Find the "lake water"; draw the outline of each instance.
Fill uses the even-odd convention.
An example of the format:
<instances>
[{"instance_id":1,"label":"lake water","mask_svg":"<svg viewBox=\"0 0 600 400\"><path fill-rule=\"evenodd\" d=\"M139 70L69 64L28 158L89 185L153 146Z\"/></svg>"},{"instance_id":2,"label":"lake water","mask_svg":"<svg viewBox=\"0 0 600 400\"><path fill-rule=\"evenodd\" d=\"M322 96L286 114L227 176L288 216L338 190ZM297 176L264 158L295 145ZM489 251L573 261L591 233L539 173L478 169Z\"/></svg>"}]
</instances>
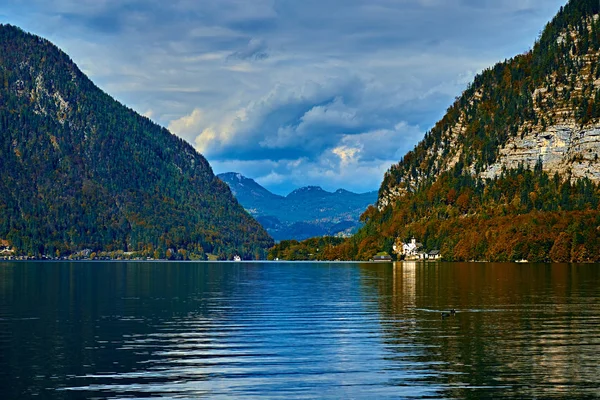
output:
<instances>
[{"instance_id":1,"label":"lake water","mask_svg":"<svg viewBox=\"0 0 600 400\"><path fill-rule=\"evenodd\" d=\"M433 264L269 263L175 263L150 262L0 263L0 395L1 399L45 398L66 399L95 398L233 398L539 398L600 398L600 265ZM455 308L456 315L441 319L440 312Z\"/></svg>"}]
</instances>

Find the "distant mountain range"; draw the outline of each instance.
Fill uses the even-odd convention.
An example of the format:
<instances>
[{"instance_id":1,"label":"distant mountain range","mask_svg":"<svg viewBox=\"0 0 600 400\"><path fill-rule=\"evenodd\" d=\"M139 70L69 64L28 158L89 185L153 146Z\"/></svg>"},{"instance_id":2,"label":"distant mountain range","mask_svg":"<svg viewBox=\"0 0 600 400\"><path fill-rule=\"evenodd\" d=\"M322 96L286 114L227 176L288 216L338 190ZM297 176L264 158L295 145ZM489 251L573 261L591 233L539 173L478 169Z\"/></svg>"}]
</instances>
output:
<instances>
[{"instance_id":1,"label":"distant mountain range","mask_svg":"<svg viewBox=\"0 0 600 400\"><path fill-rule=\"evenodd\" d=\"M332 192L328 192L317 186L310 186L297 189L284 197L271 192L253 180L238 173L231 172L218 175L219 178L229 185L234 196L247 211L258 220L271 236L277 241L292 239L301 240L311 237L328 235L335 236L348 236L357 230L360 225L359 218L366 208L377 200L377 192L358 194L342 189Z\"/></svg>"},{"instance_id":2,"label":"distant mountain range","mask_svg":"<svg viewBox=\"0 0 600 400\"><path fill-rule=\"evenodd\" d=\"M93 84L65 54L50 42L9 25L0 25L0 242L7 242L19 255L71 255L83 250L131 253L158 258L205 258L208 252L222 259L239 255L245 258L264 257L273 243L265 230L241 208L225 184L215 177L207 160L185 141L121 104Z\"/></svg>"}]
</instances>

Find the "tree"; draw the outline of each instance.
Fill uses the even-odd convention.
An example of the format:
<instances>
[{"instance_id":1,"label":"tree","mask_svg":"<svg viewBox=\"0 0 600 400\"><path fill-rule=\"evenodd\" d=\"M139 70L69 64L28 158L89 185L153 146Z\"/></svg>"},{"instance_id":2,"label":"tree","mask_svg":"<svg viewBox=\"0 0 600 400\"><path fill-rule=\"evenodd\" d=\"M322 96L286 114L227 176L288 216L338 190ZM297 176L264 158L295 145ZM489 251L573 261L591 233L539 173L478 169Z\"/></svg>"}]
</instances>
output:
<instances>
[{"instance_id":1,"label":"tree","mask_svg":"<svg viewBox=\"0 0 600 400\"><path fill-rule=\"evenodd\" d=\"M470 197L468 193L464 192L456 199L456 204L459 208L461 212L465 213L469 210L470 202Z\"/></svg>"}]
</instances>

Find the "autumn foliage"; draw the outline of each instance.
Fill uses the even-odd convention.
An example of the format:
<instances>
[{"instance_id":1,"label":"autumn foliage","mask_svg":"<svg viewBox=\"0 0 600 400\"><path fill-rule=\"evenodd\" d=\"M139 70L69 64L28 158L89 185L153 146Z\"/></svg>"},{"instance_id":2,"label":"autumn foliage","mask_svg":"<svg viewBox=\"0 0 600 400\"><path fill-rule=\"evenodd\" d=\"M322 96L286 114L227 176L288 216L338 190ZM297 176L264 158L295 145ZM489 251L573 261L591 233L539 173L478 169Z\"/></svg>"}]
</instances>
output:
<instances>
[{"instance_id":1,"label":"autumn foliage","mask_svg":"<svg viewBox=\"0 0 600 400\"><path fill-rule=\"evenodd\" d=\"M366 224L355 236L329 249L327 255L321 255L321 259L368 260L376 253L383 250L392 253L392 247L396 237L405 240L414 236L422 242L426 250L440 249L445 260L452 261L515 261L524 259L533 262L600 262L600 187L587 179L572 181L567 177L562 178L556 174L552 178L542 170L540 163L532 170L522 167L504 172L497 178L484 180L476 179L469 175L444 173L435 184L399 198L396 203L381 210L371 206L361 217Z\"/></svg>"}]
</instances>

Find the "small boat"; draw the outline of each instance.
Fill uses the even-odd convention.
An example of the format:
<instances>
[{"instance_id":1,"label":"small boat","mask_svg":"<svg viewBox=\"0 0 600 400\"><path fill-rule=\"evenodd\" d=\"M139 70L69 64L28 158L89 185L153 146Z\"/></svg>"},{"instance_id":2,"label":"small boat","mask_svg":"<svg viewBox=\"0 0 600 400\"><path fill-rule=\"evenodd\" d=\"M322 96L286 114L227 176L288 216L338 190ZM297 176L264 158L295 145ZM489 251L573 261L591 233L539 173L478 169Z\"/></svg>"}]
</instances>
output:
<instances>
[{"instance_id":1,"label":"small boat","mask_svg":"<svg viewBox=\"0 0 600 400\"><path fill-rule=\"evenodd\" d=\"M238 262L242 261L240 256L239 255L235 255L233 259L234 262Z\"/></svg>"}]
</instances>

